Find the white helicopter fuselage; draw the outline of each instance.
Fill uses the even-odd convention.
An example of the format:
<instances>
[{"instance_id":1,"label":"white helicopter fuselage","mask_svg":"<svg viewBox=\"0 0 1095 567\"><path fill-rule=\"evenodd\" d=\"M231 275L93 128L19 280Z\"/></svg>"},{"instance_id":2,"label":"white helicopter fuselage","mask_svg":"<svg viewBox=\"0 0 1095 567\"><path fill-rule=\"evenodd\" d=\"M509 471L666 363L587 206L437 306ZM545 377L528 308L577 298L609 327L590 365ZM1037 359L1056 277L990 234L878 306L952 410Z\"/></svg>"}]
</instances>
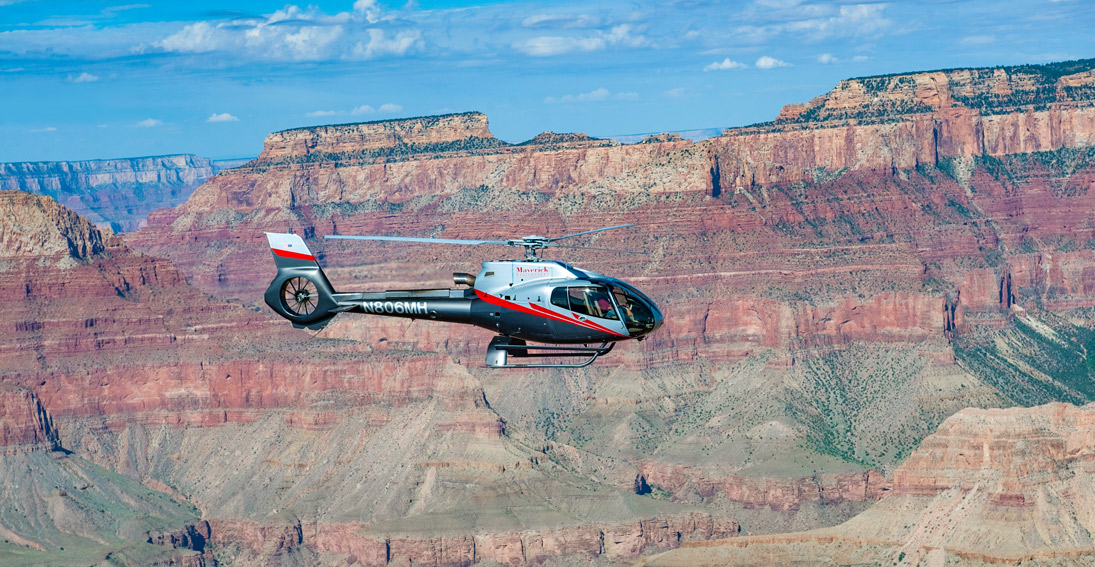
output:
<instances>
[{"instance_id":1,"label":"white helicopter fuselage","mask_svg":"<svg viewBox=\"0 0 1095 567\"><path fill-rule=\"evenodd\" d=\"M265 294L266 304L299 327L320 329L337 314L349 312L470 324L492 330L499 335L488 350L488 366L511 366L502 355L523 356L583 356L609 352L605 346L622 340L641 339L662 325L663 317L655 303L634 287L620 280L577 268L566 263L538 259L485 261L476 276L460 273L454 274L454 282L471 287L454 289L393 290L378 292L336 292L298 235L268 233L278 273ZM570 353L537 354L531 351L547 347L526 346L525 341L560 345L603 344L596 348L569 347ZM522 367L556 365L517 365Z\"/></svg>"}]
</instances>

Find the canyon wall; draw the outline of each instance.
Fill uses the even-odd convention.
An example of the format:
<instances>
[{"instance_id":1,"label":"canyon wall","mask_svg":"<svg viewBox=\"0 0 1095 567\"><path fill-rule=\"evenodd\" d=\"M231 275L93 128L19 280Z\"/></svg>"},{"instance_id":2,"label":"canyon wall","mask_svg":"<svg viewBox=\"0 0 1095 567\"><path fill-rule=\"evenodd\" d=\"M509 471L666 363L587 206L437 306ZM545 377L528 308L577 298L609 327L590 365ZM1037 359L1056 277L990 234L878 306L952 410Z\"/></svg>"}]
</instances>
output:
<instances>
[{"instance_id":1,"label":"canyon wall","mask_svg":"<svg viewBox=\"0 0 1095 567\"><path fill-rule=\"evenodd\" d=\"M185 201L196 187L220 170L218 163L205 158L192 155L170 155L166 156L63 162L32 162L0 163L0 190L18 190L48 195L99 225L117 232L136 230L152 210L174 206Z\"/></svg>"},{"instance_id":2,"label":"canyon wall","mask_svg":"<svg viewBox=\"0 0 1095 567\"><path fill-rule=\"evenodd\" d=\"M961 408L1095 400L1086 354L1095 299L1095 158L1088 62L1053 66L1049 83L976 70L854 80L771 124L737 129L698 144L668 135L626 146L577 134L545 133L521 145L498 141L480 113L293 130L271 134L261 158L207 180L183 205L153 212L142 229L116 238L44 198L0 192L0 272L23 284L0 288L8 306L0 321L0 367L13 404L3 434L13 448L58 444L78 457L200 507L214 539L237 561L309 560L320 564L384 564L394 556L439 564L568 562L556 548L614 561L695 538L822 527L898 499L946 497L951 476L896 475L922 440ZM503 239L533 233L551 236L625 223L638 226L585 238L594 247L640 249L648 255L615 255L577 248L548 256L627 280L654 297L667 317L665 326L642 343L624 343L589 369L498 372L481 368L490 333L447 324L342 315L319 333L299 331L271 315L259 300L274 271L263 231L301 233L339 290L437 288L507 251L324 241L324 234L377 234ZM1053 99L1007 98L979 107L983 92L1046 92L1054 84ZM677 518L705 513L720 530L674 528Z\"/></svg>"},{"instance_id":3,"label":"canyon wall","mask_svg":"<svg viewBox=\"0 0 1095 567\"><path fill-rule=\"evenodd\" d=\"M611 561L622 561L636 558L645 551L676 548L684 542L736 536L740 527L729 519L694 513L646 519L634 522L615 522L589 526L479 534L465 534L428 537L409 535L371 536L369 525L335 524L296 524L282 530L266 528L243 522L223 522L215 526L216 539L241 544L257 557L291 553L306 546L324 559L336 559L342 564L375 567L408 564L436 567L467 567L481 563L516 566L542 564L578 556L578 561L605 558Z\"/></svg>"},{"instance_id":4,"label":"canyon wall","mask_svg":"<svg viewBox=\"0 0 1095 567\"><path fill-rule=\"evenodd\" d=\"M712 142L721 188L725 190L811 180L822 170L892 171L935 165L943 159L1028 153L1095 146L1095 76L1088 61L1052 65L910 73L841 81L833 90L806 103L787 105L773 123L724 131L723 138Z\"/></svg>"},{"instance_id":5,"label":"canyon wall","mask_svg":"<svg viewBox=\"0 0 1095 567\"><path fill-rule=\"evenodd\" d=\"M790 563L810 565L878 563L901 565L956 563L986 565L1077 565L1089 563L1095 555L1095 533L1090 522L1093 472L1095 405L1051 404L1032 408L966 409L948 418L894 473L893 493L868 510L840 526L808 532L739 538L720 542L687 543L680 549L642 562L649 566Z\"/></svg>"},{"instance_id":6,"label":"canyon wall","mask_svg":"<svg viewBox=\"0 0 1095 567\"><path fill-rule=\"evenodd\" d=\"M323 346L264 315L196 291L168 261L132 253L121 240L44 196L13 191L0 193L0 273L23 283L5 287L3 299L13 306L0 317L0 367L4 368L0 405L0 465L15 467L8 480L25 489L29 458L62 492L19 490L19 506L28 520L0 522L8 541L0 547L0 559L29 549L64 564L98 544L120 564L139 564L169 548L185 564L213 563L200 541L242 545L239 557L263 563L284 549L247 548L246 532L290 530L294 521L326 526L287 546L326 564L345 562L345 552L328 534L364 523L360 545L380 545L399 534L398 552L423 562L436 544L432 526L440 521L483 541L465 565L488 559L529 564L576 554L625 559L690 538L730 536L738 527L730 518L713 519L693 506L648 500L607 479L585 478L559 465L550 452L509 436L506 420L490 408L479 380L447 357L399 346L378 352L369 344L337 339ZM197 502L208 525L195 527L181 510ZM601 548L569 550L570 537L594 539ZM148 532L149 548L132 549L135 525ZM542 551L505 548L514 541L541 542ZM95 492L71 479L72 474L97 478ZM470 527L457 520L472 509L478 518ZM150 524L123 518L152 513ZM518 522L511 512L516 506L525 511ZM529 507L528 497L546 503ZM107 507L98 498L116 497Z\"/></svg>"},{"instance_id":7,"label":"canyon wall","mask_svg":"<svg viewBox=\"0 0 1095 567\"><path fill-rule=\"evenodd\" d=\"M494 138L487 125L487 117L480 113L467 113L406 119L291 129L270 134L266 139L259 160L269 162L279 158L304 157L314 154L340 154L350 152L358 152L409 145L434 145L458 142L471 138L486 139Z\"/></svg>"},{"instance_id":8,"label":"canyon wall","mask_svg":"<svg viewBox=\"0 0 1095 567\"><path fill-rule=\"evenodd\" d=\"M272 274L262 231L301 232L339 289L399 289L446 286L453 271L475 271L484 251L323 241L323 234L379 234L501 239L531 233L555 235L634 221L640 228L595 235L590 245L647 250L649 257L571 250L557 258L630 281L655 298L667 315L667 326L641 344L623 344L612 356L617 375L595 369L588 386L568 384L533 402L488 379L485 395L511 426L532 429L545 438L634 464L655 454L664 466L711 466L727 475L799 483L821 473L858 474L892 467L945 417L967 405L1085 401L1093 394L1062 369L1048 369L1039 380L1053 388L1013 388L996 377L992 361L1026 356L1018 336L1015 350L998 358L987 335L1013 329L1017 315L1036 322L1053 314L1095 306L1092 202L1094 194L1092 60L1035 67L919 73L849 80L798 110L791 106L773 123L729 130L699 144L665 135L634 146L603 143L581 135L544 134L525 144L506 144L491 137L485 117L478 113L288 131L269 136L263 158L204 183L184 205L152 214L147 228L126 236L129 246L173 260L196 287L254 305ZM378 349L411 348L444 353L469 366L478 366L488 336L445 325L430 326L373 318L339 318L324 336L351 339ZM741 432L776 427L785 427L778 436L710 440L709 423ZM1072 333L1074 323L1053 318L1050 324ZM516 382L534 388L538 379L519 377ZM656 401L664 389L672 403ZM719 461L741 464L725 471Z\"/></svg>"}]
</instances>

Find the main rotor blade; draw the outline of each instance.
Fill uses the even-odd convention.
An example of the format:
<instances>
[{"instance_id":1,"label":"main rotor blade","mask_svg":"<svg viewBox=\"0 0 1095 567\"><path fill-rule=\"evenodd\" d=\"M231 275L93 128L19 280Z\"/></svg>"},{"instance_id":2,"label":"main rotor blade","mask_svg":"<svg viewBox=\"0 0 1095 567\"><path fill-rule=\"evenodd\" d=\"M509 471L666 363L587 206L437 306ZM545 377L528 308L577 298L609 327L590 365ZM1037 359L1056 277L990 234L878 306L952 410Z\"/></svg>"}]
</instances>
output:
<instances>
[{"instance_id":1,"label":"main rotor blade","mask_svg":"<svg viewBox=\"0 0 1095 567\"><path fill-rule=\"evenodd\" d=\"M647 255L649 252L623 249L608 248L584 246L564 245L553 244L549 243L546 247L554 247L587 250L594 250L618 252L626 253Z\"/></svg>"},{"instance_id":2,"label":"main rotor blade","mask_svg":"<svg viewBox=\"0 0 1095 567\"><path fill-rule=\"evenodd\" d=\"M431 243L453 244L464 245L480 245L485 244L510 245L507 241L485 240L451 239L408 237L386 236L344 235L326 235L326 239L366 240L377 241L385 241L408 242Z\"/></svg>"},{"instance_id":3,"label":"main rotor blade","mask_svg":"<svg viewBox=\"0 0 1095 567\"><path fill-rule=\"evenodd\" d=\"M564 236L545 239L549 242L551 242L574 237L598 232L627 227L634 226L634 224L625 224L623 225L619 225L586 231Z\"/></svg>"}]
</instances>

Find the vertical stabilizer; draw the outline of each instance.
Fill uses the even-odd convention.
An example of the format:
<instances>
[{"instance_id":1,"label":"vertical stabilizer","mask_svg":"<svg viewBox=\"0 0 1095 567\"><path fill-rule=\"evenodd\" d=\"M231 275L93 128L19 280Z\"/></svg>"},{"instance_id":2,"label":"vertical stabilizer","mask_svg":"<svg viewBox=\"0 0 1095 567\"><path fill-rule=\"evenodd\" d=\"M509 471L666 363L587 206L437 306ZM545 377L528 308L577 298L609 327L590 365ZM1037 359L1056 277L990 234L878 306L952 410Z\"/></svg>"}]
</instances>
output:
<instances>
[{"instance_id":1,"label":"vertical stabilizer","mask_svg":"<svg viewBox=\"0 0 1095 567\"><path fill-rule=\"evenodd\" d=\"M336 313L331 311L337 307L333 289L312 253L299 235L282 233L266 233L278 273L265 292L264 300L275 312L299 326L317 329L326 324Z\"/></svg>"}]
</instances>

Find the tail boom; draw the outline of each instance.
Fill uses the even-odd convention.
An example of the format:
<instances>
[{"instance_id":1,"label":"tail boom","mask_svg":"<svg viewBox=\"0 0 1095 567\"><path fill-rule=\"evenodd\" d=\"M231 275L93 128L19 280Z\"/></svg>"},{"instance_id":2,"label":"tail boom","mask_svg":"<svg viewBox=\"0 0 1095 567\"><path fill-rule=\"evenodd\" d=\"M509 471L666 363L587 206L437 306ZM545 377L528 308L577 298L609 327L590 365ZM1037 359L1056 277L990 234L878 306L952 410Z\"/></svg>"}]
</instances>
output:
<instances>
[{"instance_id":1,"label":"tail boom","mask_svg":"<svg viewBox=\"0 0 1095 567\"><path fill-rule=\"evenodd\" d=\"M296 327L317 330L323 327L337 314L346 312L463 323L480 324L472 309L475 300L473 291L444 289L371 292L336 292L300 235L266 232L275 264L279 270L264 294L265 303L277 313L292 322Z\"/></svg>"}]
</instances>

